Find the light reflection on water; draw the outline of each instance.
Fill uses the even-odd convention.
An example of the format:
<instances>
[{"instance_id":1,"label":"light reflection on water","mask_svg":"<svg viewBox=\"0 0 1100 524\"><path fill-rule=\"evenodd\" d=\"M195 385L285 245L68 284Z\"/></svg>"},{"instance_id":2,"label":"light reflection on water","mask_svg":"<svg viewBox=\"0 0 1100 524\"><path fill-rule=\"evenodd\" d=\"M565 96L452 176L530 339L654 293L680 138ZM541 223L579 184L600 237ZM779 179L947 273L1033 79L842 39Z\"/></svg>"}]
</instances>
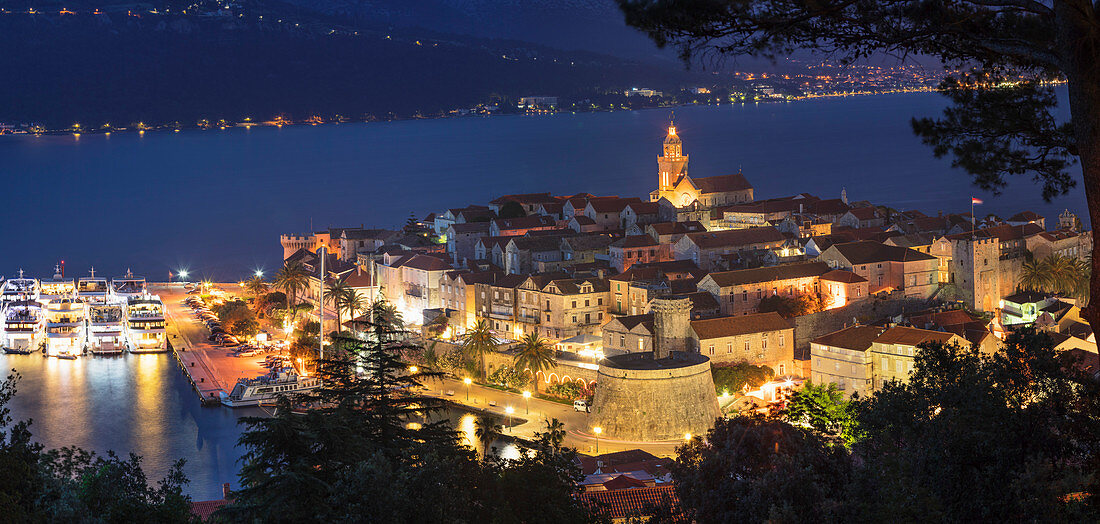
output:
<instances>
[{"instance_id":1,"label":"light reflection on water","mask_svg":"<svg viewBox=\"0 0 1100 524\"><path fill-rule=\"evenodd\" d=\"M45 358L40 355L0 355L0 377L7 377L14 367L23 376L11 408L15 419L33 418L33 437L48 448L77 446L100 453L113 450L123 456L132 452L143 456L145 469L151 481L159 480L177 458L186 458L185 472L191 481L188 491L196 500L221 498L221 483L229 482L235 486L240 451L234 447L241 432L235 421L242 416L262 415L259 409L203 408L171 355L161 354L127 355L116 357L86 357L73 361Z\"/></svg>"},{"instance_id":2,"label":"light reflection on water","mask_svg":"<svg viewBox=\"0 0 1100 524\"><path fill-rule=\"evenodd\" d=\"M36 440L49 448L76 446L102 454L110 450L124 456L131 452L142 456L145 469L151 483L160 480L176 459L186 458L185 472L191 481L187 491L196 501L221 498L221 483L228 482L237 487L238 460L243 452L235 446L242 430L236 423L241 416L264 416L264 411L254 408L201 407L196 395L172 356L165 354L131 354L115 357L85 357L71 361L32 355L0 355L0 379L6 378L14 368L22 375L18 392L10 407L15 420L33 418L31 429ZM454 407L428 416L430 420L448 419L463 435L465 444L481 453L483 447L475 435L474 423L478 416ZM509 440L498 439L490 445L504 458L519 458L519 448ZM508 419L498 418L498 422L507 423Z\"/></svg>"}]
</instances>

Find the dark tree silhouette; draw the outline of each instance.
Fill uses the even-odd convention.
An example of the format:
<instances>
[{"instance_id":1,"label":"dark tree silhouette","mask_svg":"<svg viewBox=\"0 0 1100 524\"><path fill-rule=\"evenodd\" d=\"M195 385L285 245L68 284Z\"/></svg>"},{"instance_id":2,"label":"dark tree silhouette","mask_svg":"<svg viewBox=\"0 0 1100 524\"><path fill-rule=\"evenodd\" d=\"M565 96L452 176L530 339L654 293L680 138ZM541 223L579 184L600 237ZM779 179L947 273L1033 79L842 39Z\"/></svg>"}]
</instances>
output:
<instances>
[{"instance_id":1,"label":"dark tree silhouette","mask_svg":"<svg viewBox=\"0 0 1100 524\"><path fill-rule=\"evenodd\" d=\"M844 60L854 60L882 52L902 57L921 55L934 57L963 72L945 79L941 90L953 103L940 119L913 120L914 130L937 156L952 156L954 165L969 172L978 186L998 193L1013 175L1029 175L1041 185L1045 200L1065 192L1078 182L1073 165L1079 161L1092 224L1100 222L1100 7L1089 0L691 0L618 0L628 23L648 33L657 44L676 46L685 60L743 55L775 58L801 48L816 51ZM1062 123L1054 114L1058 100L1049 81L1062 79L1067 83L1070 120ZM1100 309L1089 307L1085 312L1092 325L1100 325ZM1092 271L1091 294L1100 291L1100 272ZM1093 264L1100 263L1100 245L1093 245Z\"/></svg>"}]
</instances>

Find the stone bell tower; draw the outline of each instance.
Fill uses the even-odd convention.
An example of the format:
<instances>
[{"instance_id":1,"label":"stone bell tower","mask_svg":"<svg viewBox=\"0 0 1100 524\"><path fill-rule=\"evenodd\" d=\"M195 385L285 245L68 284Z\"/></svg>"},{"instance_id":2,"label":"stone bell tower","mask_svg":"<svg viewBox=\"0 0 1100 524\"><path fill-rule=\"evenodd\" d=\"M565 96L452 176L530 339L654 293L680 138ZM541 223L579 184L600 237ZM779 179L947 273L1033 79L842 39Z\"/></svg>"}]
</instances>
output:
<instances>
[{"instance_id":1,"label":"stone bell tower","mask_svg":"<svg viewBox=\"0 0 1100 524\"><path fill-rule=\"evenodd\" d=\"M683 154L682 143L673 121L670 120L667 136L663 144L663 154L657 158L658 164L658 189L659 197L668 197L672 201L672 192L681 175L687 175L688 156Z\"/></svg>"}]
</instances>

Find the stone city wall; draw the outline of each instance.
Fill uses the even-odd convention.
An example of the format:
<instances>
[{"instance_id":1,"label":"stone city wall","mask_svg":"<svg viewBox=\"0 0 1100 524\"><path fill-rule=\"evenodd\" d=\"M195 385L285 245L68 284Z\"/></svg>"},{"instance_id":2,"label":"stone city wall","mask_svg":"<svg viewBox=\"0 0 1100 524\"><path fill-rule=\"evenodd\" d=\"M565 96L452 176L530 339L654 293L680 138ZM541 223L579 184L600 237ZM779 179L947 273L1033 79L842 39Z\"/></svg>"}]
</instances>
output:
<instances>
[{"instance_id":1,"label":"stone city wall","mask_svg":"<svg viewBox=\"0 0 1100 524\"><path fill-rule=\"evenodd\" d=\"M839 330L856 323L869 324L885 318L930 308L939 303L935 300L916 298L887 298L871 297L839 308L823 311L809 315L795 317L790 320L794 326L795 349L807 349L811 340Z\"/></svg>"},{"instance_id":2,"label":"stone city wall","mask_svg":"<svg viewBox=\"0 0 1100 524\"><path fill-rule=\"evenodd\" d=\"M672 369L653 369L641 370L616 368L605 365L600 367L592 413L594 426L602 427L604 436L614 439L636 441L657 441L682 439L685 433L701 436L712 427L720 413L709 361Z\"/></svg>"}]
</instances>

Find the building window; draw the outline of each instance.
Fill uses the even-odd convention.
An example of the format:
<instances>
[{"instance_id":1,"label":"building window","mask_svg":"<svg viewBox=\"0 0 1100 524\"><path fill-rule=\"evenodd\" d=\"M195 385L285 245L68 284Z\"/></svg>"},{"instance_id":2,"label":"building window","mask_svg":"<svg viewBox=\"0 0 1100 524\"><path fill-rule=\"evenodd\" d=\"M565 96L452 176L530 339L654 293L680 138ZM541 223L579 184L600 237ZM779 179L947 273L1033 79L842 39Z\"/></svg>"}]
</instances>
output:
<instances>
[{"instance_id":1,"label":"building window","mask_svg":"<svg viewBox=\"0 0 1100 524\"><path fill-rule=\"evenodd\" d=\"M747 302L748 298L748 295L747 290L743 290L742 294L743 302Z\"/></svg>"},{"instance_id":2,"label":"building window","mask_svg":"<svg viewBox=\"0 0 1100 524\"><path fill-rule=\"evenodd\" d=\"M779 347L784 347L784 341L785 337L783 333L779 333L778 336L778 343Z\"/></svg>"},{"instance_id":3,"label":"building window","mask_svg":"<svg viewBox=\"0 0 1100 524\"><path fill-rule=\"evenodd\" d=\"M732 353L732 346L733 346L732 342L727 342L727 352L728 354Z\"/></svg>"},{"instance_id":4,"label":"building window","mask_svg":"<svg viewBox=\"0 0 1100 524\"><path fill-rule=\"evenodd\" d=\"M779 370L779 375L781 376L785 375L785 365L783 364L779 364L778 368Z\"/></svg>"},{"instance_id":5,"label":"building window","mask_svg":"<svg viewBox=\"0 0 1100 524\"><path fill-rule=\"evenodd\" d=\"M571 307L573 308L577 308L577 302L576 300L572 300L571 303Z\"/></svg>"},{"instance_id":6,"label":"building window","mask_svg":"<svg viewBox=\"0 0 1100 524\"><path fill-rule=\"evenodd\" d=\"M767 347L767 335L762 333L761 338L761 349L766 351Z\"/></svg>"},{"instance_id":7,"label":"building window","mask_svg":"<svg viewBox=\"0 0 1100 524\"><path fill-rule=\"evenodd\" d=\"M626 344L625 343L625 335L620 335L620 347L621 347L625 348Z\"/></svg>"},{"instance_id":8,"label":"building window","mask_svg":"<svg viewBox=\"0 0 1100 524\"><path fill-rule=\"evenodd\" d=\"M577 317L574 313L571 318L572 318L572 323L576 324L577 322Z\"/></svg>"},{"instance_id":9,"label":"building window","mask_svg":"<svg viewBox=\"0 0 1100 524\"><path fill-rule=\"evenodd\" d=\"M714 344L709 344L708 349L709 349L709 353L710 355L714 355Z\"/></svg>"},{"instance_id":10,"label":"building window","mask_svg":"<svg viewBox=\"0 0 1100 524\"><path fill-rule=\"evenodd\" d=\"M744 343L744 352L746 353L750 352L750 341L746 340Z\"/></svg>"},{"instance_id":11,"label":"building window","mask_svg":"<svg viewBox=\"0 0 1100 524\"><path fill-rule=\"evenodd\" d=\"M598 306L602 306L603 304L603 298L598 298L597 303Z\"/></svg>"},{"instance_id":12,"label":"building window","mask_svg":"<svg viewBox=\"0 0 1100 524\"><path fill-rule=\"evenodd\" d=\"M638 339L638 350L640 351L644 350L644 339L640 337Z\"/></svg>"},{"instance_id":13,"label":"building window","mask_svg":"<svg viewBox=\"0 0 1100 524\"><path fill-rule=\"evenodd\" d=\"M585 307L589 307L590 305L590 301L589 299L585 299L584 302Z\"/></svg>"}]
</instances>

